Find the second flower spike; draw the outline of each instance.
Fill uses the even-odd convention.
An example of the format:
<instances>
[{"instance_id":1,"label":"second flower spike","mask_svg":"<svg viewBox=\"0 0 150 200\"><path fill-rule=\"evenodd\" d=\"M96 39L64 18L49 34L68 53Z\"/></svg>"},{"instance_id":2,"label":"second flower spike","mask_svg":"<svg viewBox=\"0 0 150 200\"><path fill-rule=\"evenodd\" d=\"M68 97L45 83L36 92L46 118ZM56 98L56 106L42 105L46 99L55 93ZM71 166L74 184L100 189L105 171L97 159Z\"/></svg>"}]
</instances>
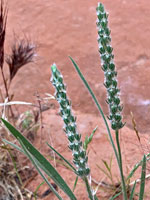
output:
<instances>
[{"instance_id":1,"label":"second flower spike","mask_svg":"<svg viewBox=\"0 0 150 200\"><path fill-rule=\"evenodd\" d=\"M98 35L98 39L99 51L101 59L102 69L104 72L104 78L105 76L104 85L107 90L107 98L106 102L108 103L109 107L109 117L108 117L111 122L111 125L112 129L117 130L123 127L124 125L122 122L122 114L121 116L122 107L120 104L120 98L117 80L117 73L115 69L113 50L113 49L110 43L111 42L110 31L109 27L108 26L108 15L105 11L103 4L99 3L97 9L97 19Z\"/></svg>"}]
</instances>

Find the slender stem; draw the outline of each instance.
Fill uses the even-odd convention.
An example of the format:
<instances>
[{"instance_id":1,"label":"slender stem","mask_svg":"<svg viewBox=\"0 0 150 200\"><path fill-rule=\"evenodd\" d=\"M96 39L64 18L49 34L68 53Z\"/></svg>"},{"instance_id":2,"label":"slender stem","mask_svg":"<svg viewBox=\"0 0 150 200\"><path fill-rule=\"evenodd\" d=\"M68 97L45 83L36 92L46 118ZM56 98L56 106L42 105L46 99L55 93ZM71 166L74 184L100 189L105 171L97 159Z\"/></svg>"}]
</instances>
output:
<instances>
[{"instance_id":1,"label":"slender stem","mask_svg":"<svg viewBox=\"0 0 150 200\"><path fill-rule=\"evenodd\" d=\"M127 200L127 195L126 186L123 173L122 160L121 150L119 140L119 133L117 129L115 132L116 136L117 148L118 148L119 162L119 167L121 179L122 187L123 196L124 200Z\"/></svg>"},{"instance_id":2,"label":"slender stem","mask_svg":"<svg viewBox=\"0 0 150 200\"><path fill-rule=\"evenodd\" d=\"M6 81L4 73L2 67L0 67L1 68L1 72L2 76L5 89L6 94L5 97L6 99L7 97L9 101L10 99L8 90L9 86L7 85L7 81ZM14 114L12 110L12 109L11 105L10 108L9 106L12 118L14 117ZM9 111L8 110L8 112L9 112Z\"/></svg>"},{"instance_id":3,"label":"slender stem","mask_svg":"<svg viewBox=\"0 0 150 200\"><path fill-rule=\"evenodd\" d=\"M119 159L118 155L113 139L110 131L109 126L106 119L102 109L95 95L90 87L88 83L85 79L82 73L74 60L70 57L69 57L73 64L76 70L79 75L85 86L88 90L96 105L103 119L106 126L106 127L110 141L114 151L117 161L117 162L119 166Z\"/></svg>"},{"instance_id":4,"label":"slender stem","mask_svg":"<svg viewBox=\"0 0 150 200\"><path fill-rule=\"evenodd\" d=\"M4 98L1 90L0 88L0 96L2 100L2 102L4 102Z\"/></svg>"},{"instance_id":5,"label":"slender stem","mask_svg":"<svg viewBox=\"0 0 150 200\"><path fill-rule=\"evenodd\" d=\"M95 199L92 193L92 190L89 184L88 178L85 176L83 179L85 183L88 194L88 195L90 199L90 200L94 200Z\"/></svg>"},{"instance_id":6,"label":"slender stem","mask_svg":"<svg viewBox=\"0 0 150 200\"><path fill-rule=\"evenodd\" d=\"M4 96L9 98L8 87L7 89L7 84L4 74L2 67L1 68L1 72L4 84L6 93L6 96Z\"/></svg>"}]
</instances>

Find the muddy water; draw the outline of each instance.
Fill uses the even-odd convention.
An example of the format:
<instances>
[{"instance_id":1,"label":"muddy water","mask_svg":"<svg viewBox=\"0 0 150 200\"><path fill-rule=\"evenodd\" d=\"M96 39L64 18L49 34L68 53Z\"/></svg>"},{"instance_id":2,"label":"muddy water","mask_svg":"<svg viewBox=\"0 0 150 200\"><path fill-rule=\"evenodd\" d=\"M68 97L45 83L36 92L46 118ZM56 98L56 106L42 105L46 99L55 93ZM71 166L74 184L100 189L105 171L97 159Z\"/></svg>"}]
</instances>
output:
<instances>
[{"instance_id":1,"label":"muddy water","mask_svg":"<svg viewBox=\"0 0 150 200\"><path fill-rule=\"evenodd\" d=\"M97 109L93 108L93 103L90 98L74 70L68 58L68 55L72 56L78 64L95 92L107 114L107 109L104 102L105 98L105 90L103 86L103 74L100 69L100 61L97 49L97 35L95 22L96 18L95 8L97 4L97 0L90 1L78 0L57 0L53 1L49 0L8 0L9 10L7 29L6 53L9 53L10 46L13 42L15 32L18 37L28 37L38 46L38 56L35 63L27 65L20 70L10 88L11 92L15 94L15 99L20 100L31 101L35 100L34 94L37 90L41 95L46 92L53 93L52 85L49 83L50 71L50 65L55 62L64 75L65 81L68 86L68 92L73 104L73 108L82 112L95 114ZM150 1L144 0L117 0L113 1L107 0L102 0L110 14L109 20L112 33L112 44L114 48L115 60L118 71L118 77L120 85L122 101L124 105L124 116L128 126L132 127L130 111L132 111L137 121L139 130L143 132L148 132L150 128L150 39ZM1 86L3 81L0 80Z\"/></svg>"}]
</instances>

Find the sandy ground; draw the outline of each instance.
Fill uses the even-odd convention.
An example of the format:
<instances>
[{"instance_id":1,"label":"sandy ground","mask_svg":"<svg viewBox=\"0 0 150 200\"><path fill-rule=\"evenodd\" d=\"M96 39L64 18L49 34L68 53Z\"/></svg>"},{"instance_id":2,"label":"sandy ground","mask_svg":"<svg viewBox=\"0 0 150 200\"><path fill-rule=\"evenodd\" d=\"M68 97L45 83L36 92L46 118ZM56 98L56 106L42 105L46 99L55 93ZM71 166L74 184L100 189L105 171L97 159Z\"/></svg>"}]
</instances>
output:
<instances>
[{"instance_id":1,"label":"sandy ground","mask_svg":"<svg viewBox=\"0 0 150 200\"><path fill-rule=\"evenodd\" d=\"M92 100L75 71L68 57L71 55L78 64L101 104L107 115L107 105L105 104L106 94L103 84L103 73L100 68L100 61L97 42L96 18L96 14L95 10L98 2L97 0L88 1L82 0L57 0L53 1L47 0L8 0L9 9L6 40L6 56L10 51L10 47L14 39L14 32L19 38L27 37L37 45L38 55L34 63L25 66L19 71L12 84L10 90L14 95L14 99L32 102L36 101L35 93L38 92L42 97L46 92L53 94L54 90L49 80L51 75L50 66L55 62L63 74L67 87L69 96L72 101L73 109L78 118L78 123L79 129L83 136L90 134L93 128L98 125L98 130L90 147L89 160L93 178L99 181L106 178L95 165L97 164L102 166L102 159L110 160L112 153L112 149L108 141L106 131L102 120ZM138 160L142 158L143 151L147 152L149 148L148 143L150 125L150 77L150 42L149 38L150 34L150 1L144 0L136 0L132 1L128 0L102 0L109 14L109 25L111 29L112 45L114 47L115 61L117 67L119 84L120 84L122 102L124 106L124 121L126 121L126 126L121 132L121 137L125 166L126 174ZM42 140L42 144L51 136L54 147L61 151L70 159L71 154L66 147L67 142L64 136L60 119L57 115L58 111L56 104L56 109L52 109L44 113L44 119L45 127L43 131ZM134 131L132 131L132 122L130 112L132 112L136 120L138 129L142 138L142 145L140 145ZM58 166L58 170L63 174L65 179L73 186L74 178L70 172L61 166ZM77 198L83 200L87 198L82 181L76 191ZM115 182L119 176L116 166L115 159L113 159L113 170ZM35 145L39 148L40 144L39 139L41 138L40 133L36 136ZM36 189L37 179L30 185L31 189ZM52 195L46 199L56 199ZM2 80L0 76L0 86L2 87ZM147 191L148 199L150 199L149 191ZM101 189L98 193L101 198ZM40 184L41 179L37 180ZM6 73L8 71L6 66Z\"/></svg>"}]
</instances>

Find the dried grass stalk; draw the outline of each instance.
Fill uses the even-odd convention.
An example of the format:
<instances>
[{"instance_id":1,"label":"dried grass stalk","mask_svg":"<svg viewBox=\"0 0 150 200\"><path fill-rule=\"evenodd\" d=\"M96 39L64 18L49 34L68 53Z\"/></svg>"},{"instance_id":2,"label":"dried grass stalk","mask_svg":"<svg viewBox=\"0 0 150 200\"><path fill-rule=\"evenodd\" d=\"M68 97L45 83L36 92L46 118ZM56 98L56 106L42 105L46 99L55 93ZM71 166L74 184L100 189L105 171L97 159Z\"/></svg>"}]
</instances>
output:
<instances>
[{"instance_id":1,"label":"dried grass stalk","mask_svg":"<svg viewBox=\"0 0 150 200\"><path fill-rule=\"evenodd\" d=\"M8 10L7 6L4 6L4 2L5 1L1 0L0 15L0 66L1 70L3 68L4 58L4 46L5 38L6 28L7 18Z\"/></svg>"}]
</instances>

